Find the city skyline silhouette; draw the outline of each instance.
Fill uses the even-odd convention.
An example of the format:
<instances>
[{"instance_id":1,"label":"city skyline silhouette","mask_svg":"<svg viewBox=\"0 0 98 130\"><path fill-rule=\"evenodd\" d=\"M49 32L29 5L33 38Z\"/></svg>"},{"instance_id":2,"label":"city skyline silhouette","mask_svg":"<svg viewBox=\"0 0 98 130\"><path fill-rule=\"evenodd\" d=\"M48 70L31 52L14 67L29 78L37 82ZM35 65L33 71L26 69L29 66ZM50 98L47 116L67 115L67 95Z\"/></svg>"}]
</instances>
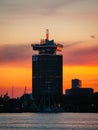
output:
<instances>
[{"instance_id":1,"label":"city skyline silhouette","mask_svg":"<svg viewBox=\"0 0 98 130\"><path fill-rule=\"evenodd\" d=\"M14 89L14 97L20 97L24 92L25 85L27 88L27 92L30 93L32 92L32 57L31 59L32 54L37 52L32 52L31 43L36 44L34 43L39 43L41 38L44 38L44 30L49 27L50 33L49 39L54 39L55 43L63 44L64 48L63 47L62 53L60 52L63 56L63 93L65 93L65 89L71 89L71 80L75 78L82 80L82 87L90 87L94 89L94 93L98 91L98 33L98 28L97 24L98 14L98 1L94 0L73 0L67 1L69 0L63 0L57 1L53 0L52 2L43 0L40 1L36 0L31 1L31 0L25 1L27 0L21 1L10 1L6 0L4 1L0 1L0 15L1 19L0 26L0 36L1 34L0 41L0 95L8 92L9 95L12 96L12 86Z\"/></svg>"}]
</instances>

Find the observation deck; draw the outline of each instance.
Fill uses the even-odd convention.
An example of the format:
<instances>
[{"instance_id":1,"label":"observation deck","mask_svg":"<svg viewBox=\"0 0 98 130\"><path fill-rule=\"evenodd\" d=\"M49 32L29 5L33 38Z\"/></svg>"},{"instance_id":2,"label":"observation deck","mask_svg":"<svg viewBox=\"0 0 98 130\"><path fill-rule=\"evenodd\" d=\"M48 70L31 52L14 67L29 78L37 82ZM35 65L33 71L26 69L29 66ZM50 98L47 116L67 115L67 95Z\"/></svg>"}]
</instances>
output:
<instances>
[{"instance_id":1,"label":"observation deck","mask_svg":"<svg viewBox=\"0 0 98 130\"><path fill-rule=\"evenodd\" d=\"M47 28L46 33L46 39L41 39L41 42L38 44L31 44L33 50L38 51L39 51L39 54L56 54L56 51L62 51L63 45L62 44L58 44L54 43L54 40L48 40L49 38L49 33Z\"/></svg>"}]
</instances>

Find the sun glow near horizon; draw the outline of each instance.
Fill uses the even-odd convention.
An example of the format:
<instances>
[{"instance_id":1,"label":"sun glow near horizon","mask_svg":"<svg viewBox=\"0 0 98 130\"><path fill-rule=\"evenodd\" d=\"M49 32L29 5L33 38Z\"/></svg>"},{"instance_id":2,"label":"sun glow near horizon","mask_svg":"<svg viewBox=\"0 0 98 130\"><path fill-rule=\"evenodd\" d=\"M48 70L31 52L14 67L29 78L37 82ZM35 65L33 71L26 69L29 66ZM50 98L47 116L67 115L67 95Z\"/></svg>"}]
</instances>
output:
<instances>
[{"instance_id":1,"label":"sun glow near horizon","mask_svg":"<svg viewBox=\"0 0 98 130\"><path fill-rule=\"evenodd\" d=\"M14 93L15 97L17 97L22 96L19 94L23 94L24 88L26 86L27 86L27 90L30 90L26 92L32 93L30 92L32 92L32 69L30 68L24 68L20 67L22 68L3 68L1 69L0 67L0 73L1 71L2 75L0 75L0 92L3 92L1 93L0 94L8 92L11 97L12 89L13 86L15 88L15 92ZM95 92L98 91L98 79L96 78L98 74L98 67L92 66L65 66L64 64L63 69L63 92L64 94L66 89L71 88L71 80L75 78L77 78L81 80L82 82L82 87L88 87L93 88Z\"/></svg>"},{"instance_id":2,"label":"sun glow near horizon","mask_svg":"<svg viewBox=\"0 0 98 130\"><path fill-rule=\"evenodd\" d=\"M98 91L98 77L97 79L98 71L98 66L63 66L63 78L64 76L63 81L63 92L65 92L65 89L70 88L71 88L71 80L77 78L81 80L82 81L82 85L83 89L85 87L89 88L93 88L95 92Z\"/></svg>"}]
</instances>

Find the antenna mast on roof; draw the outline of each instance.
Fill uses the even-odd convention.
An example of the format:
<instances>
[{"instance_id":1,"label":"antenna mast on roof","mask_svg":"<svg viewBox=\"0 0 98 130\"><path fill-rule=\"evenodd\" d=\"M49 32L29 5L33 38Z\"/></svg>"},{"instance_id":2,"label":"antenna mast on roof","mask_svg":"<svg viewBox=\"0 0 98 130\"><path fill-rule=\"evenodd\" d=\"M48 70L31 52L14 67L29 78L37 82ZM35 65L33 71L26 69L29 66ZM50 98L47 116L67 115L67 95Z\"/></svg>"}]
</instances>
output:
<instances>
[{"instance_id":1,"label":"antenna mast on roof","mask_svg":"<svg viewBox=\"0 0 98 130\"><path fill-rule=\"evenodd\" d=\"M49 40L49 31L50 30L46 29L46 40Z\"/></svg>"}]
</instances>

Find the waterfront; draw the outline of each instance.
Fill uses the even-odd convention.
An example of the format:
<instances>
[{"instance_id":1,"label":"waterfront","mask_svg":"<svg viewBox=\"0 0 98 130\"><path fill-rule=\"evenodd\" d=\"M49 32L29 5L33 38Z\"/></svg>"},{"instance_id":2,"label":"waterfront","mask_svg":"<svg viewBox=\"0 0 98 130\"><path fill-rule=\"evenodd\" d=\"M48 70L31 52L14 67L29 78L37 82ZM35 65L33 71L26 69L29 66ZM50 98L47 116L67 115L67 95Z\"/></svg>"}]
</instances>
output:
<instances>
[{"instance_id":1,"label":"waterfront","mask_svg":"<svg viewBox=\"0 0 98 130\"><path fill-rule=\"evenodd\" d=\"M48 113L50 114L46 113L1 113L0 116L0 130L98 130L98 114L94 113Z\"/></svg>"}]
</instances>

